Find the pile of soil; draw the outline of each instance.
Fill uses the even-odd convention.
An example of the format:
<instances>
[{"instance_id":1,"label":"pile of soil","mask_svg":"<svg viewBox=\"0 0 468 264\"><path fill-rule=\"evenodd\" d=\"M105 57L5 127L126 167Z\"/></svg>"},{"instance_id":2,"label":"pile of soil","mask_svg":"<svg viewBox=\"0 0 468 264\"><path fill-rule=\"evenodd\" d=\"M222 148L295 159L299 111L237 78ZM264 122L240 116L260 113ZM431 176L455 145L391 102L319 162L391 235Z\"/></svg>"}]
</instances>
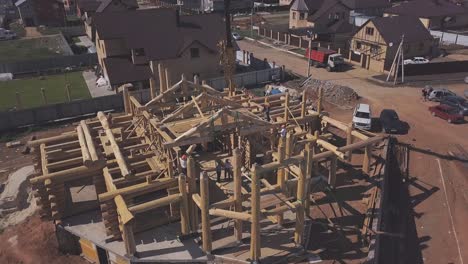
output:
<instances>
[{"instance_id":1,"label":"pile of soil","mask_svg":"<svg viewBox=\"0 0 468 264\"><path fill-rule=\"evenodd\" d=\"M37 264L46 263L55 263L60 264L64 263L77 264L89 263L79 256L71 256L61 254L58 249L58 245L55 234L54 225L50 222L42 221L38 215L34 215L22 223L7 229L0 235L0 263L19 263L26 264L33 263Z\"/></svg>"},{"instance_id":2,"label":"pile of soil","mask_svg":"<svg viewBox=\"0 0 468 264\"><path fill-rule=\"evenodd\" d=\"M284 85L301 93L305 89L308 98L314 99L318 99L318 93L319 87L323 87L323 99L327 102L336 106L343 109L351 109L355 107L356 103L360 96L351 88L347 86L338 85L332 82L313 79L311 78L307 80L301 79L292 80L284 84Z\"/></svg>"}]
</instances>

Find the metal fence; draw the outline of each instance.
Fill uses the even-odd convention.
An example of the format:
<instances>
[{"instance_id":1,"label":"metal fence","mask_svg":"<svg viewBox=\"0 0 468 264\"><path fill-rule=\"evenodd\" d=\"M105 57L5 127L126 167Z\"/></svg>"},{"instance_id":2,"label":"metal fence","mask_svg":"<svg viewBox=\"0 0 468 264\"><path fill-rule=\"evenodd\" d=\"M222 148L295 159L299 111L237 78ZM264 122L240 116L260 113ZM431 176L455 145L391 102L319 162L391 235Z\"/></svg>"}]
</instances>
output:
<instances>
[{"instance_id":1,"label":"metal fence","mask_svg":"<svg viewBox=\"0 0 468 264\"><path fill-rule=\"evenodd\" d=\"M99 111L108 111L112 110L117 111L122 111L124 107L123 104L123 100L121 94L112 95L106 96L63 103L47 105L35 108L5 112L0 112L0 132L4 132L21 127L46 124L52 121L60 120L95 114Z\"/></svg>"},{"instance_id":2,"label":"metal fence","mask_svg":"<svg viewBox=\"0 0 468 264\"><path fill-rule=\"evenodd\" d=\"M261 83L270 82L280 78L282 69L280 68L271 68L273 69L268 69L250 72L245 73L237 74L233 77L234 82L237 87L242 87L259 84ZM222 90L227 86L224 77L215 78L206 80L208 85L218 90Z\"/></svg>"},{"instance_id":3,"label":"metal fence","mask_svg":"<svg viewBox=\"0 0 468 264\"><path fill-rule=\"evenodd\" d=\"M98 61L97 54L93 53L94 54L85 54L66 56L62 56L44 59L22 61L14 62L0 63L0 73L4 73L23 74L30 73L43 72L58 69L63 69L67 67L79 67L92 66L97 65Z\"/></svg>"},{"instance_id":4,"label":"metal fence","mask_svg":"<svg viewBox=\"0 0 468 264\"><path fill-rule=\"evenodd\" d=\"M464 46L468 46L468 36L452 33L444 32L440 31L430 30L430 34L434 37L439 38L441 43L448 44L455 44Z\"/></svg>"}]
</instances>

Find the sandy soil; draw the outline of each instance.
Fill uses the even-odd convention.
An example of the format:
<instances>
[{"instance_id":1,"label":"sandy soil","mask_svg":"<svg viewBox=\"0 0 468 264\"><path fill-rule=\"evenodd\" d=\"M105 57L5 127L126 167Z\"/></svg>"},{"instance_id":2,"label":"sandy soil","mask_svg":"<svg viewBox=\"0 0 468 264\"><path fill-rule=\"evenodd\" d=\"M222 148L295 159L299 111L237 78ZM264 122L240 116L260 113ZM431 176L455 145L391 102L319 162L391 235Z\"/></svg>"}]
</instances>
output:
<instances>
[{"instance_id":1,"label":"sandy soil","mask_svg":"<svg viewBox=\"0 0 468 264\"><path fill-rule=\"evenodd\" d=\"M60 264L67 263L74 264L89 263L79 256L70 256L62 255L58 250L58 246L56 238L54 234L54 227L52 223L48 221L43 221L36 215L28 219L20 225L8 229L0 235L0 262L11 264L17 263L26 264L42 264L53 263Z\"/></svg>"},{"instance_id":2,"label":"sandy soil","mask_svg":"<svg viewBox=\"0 0 468 264\"><path fill-rule=\"evenodd\" d=\"M468 147L468 123L452 125L443 120L430 115L427 108L434 103L422 102L420 95L423 84L418 87L405 87L389 88L378 86L363 79L376 74L362 69L354 69L341 73L330 73L322 69L312 68L312 75L321 80L331 80L339 84L351 87L370 104L373 111L373 116L377 117L382 109L389 108L396 109L401 119L410 125L409 134L398 136L399 141L414 145L410 159L410 175L418 184L412 184L410 190L420 247L413 250L421 250L424 263L462 263L468 261L468 227L465 223L468 215L468 173L467 158L460 161L455 159L450 154L457 145L466 151ZM280 65L286 65L286 68L298 74L305 76L307 71L307 63L302 58L271 48L242 40L239 44L240 48L252 52L258 57L276 61ZM351 122L351 111L328 109L336 119L346 122ZM468 88L466 84L459 84L442 85L460 94Z\"/></svg>"}]
</instances>

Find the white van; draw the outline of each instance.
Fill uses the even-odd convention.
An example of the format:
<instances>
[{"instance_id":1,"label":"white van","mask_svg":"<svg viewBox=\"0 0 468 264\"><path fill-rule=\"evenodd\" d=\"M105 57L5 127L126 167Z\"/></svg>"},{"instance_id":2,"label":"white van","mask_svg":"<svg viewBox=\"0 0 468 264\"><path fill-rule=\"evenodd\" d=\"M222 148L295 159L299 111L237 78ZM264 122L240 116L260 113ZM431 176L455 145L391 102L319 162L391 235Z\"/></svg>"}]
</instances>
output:
<instances>
[{"instance_id":1,"label":"white van","mask_svg":"<svg viewBox=\"0 0 468 264\"><path fill-rule=\"evenodd\" d=\"M366 130L371 130L371 113L370 106L367 104L358 104L354 109L352 122L354 127L359 129Z\"/></svg>"}]
</instances>

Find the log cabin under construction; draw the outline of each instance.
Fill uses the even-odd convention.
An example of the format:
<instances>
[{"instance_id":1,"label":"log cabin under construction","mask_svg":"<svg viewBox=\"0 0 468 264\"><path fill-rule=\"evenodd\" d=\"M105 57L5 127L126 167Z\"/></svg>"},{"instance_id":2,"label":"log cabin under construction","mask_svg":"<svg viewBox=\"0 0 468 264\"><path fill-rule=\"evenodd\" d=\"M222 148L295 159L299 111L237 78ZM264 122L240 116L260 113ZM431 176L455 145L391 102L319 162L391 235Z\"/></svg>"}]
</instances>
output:
<instances>
[{"instance_id":1,"label":"log cabin under construction","mask_svg":"<svg viewBox=\"0 0 468 264\"><path fill-rule=\"evenodd\" d=\"M182 77L178 83L171 85L162 79L159 92L151 84L151 101L140 102L129 85L121 86L126 113L116 114L97 113L97 117L77 123L73 130L54 137L36 139L29 142L37 154L36 176L30 180L43 217L53 220L57 227L60 247L71 249L75 243L84 257L97 263L179 262L189 263L215 261L226 263L283 263L305 258L320 260L320 253L328 246L320 244L316 226L342 235L346 221L337 221L337 210L340 217L355 216L360 224L345 229L357 237L362 248L369 244L373 216L371 212L375 206L378 189L371 179L378 173L381 162L377 145L382 145L383 137L356 130L350 125L335 120L322 111L321 89L314 109L305 92L297 99L286 93L263 97L256 97L246 92L218 91L197 80L189 81ZM216 182L215 162L223 163L227 159L231 160L233 180ZM355 198L349 200L341 193L344 186L356 189ZM269 108L269 120L264 119L267 104Z\"/></svg>"}]
</instances>

